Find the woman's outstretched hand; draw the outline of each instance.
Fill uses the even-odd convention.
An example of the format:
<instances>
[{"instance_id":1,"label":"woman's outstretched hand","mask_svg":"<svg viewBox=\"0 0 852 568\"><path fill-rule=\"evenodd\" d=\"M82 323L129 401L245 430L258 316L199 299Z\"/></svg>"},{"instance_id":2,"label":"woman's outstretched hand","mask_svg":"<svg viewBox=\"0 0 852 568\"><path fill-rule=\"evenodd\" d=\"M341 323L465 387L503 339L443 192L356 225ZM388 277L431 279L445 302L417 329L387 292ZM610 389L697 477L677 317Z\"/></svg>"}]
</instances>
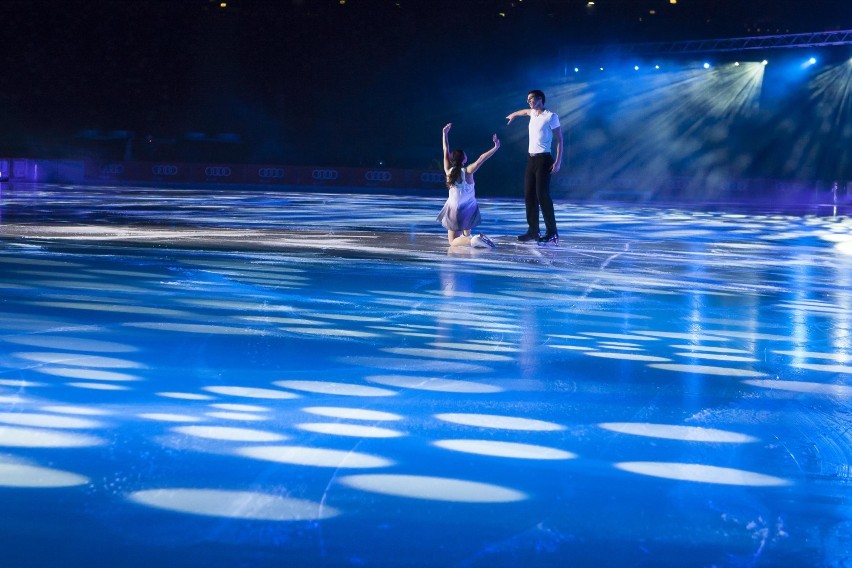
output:
<instances>
[{"instance_id":1,"label":"woman's outstretched hand","mask_svg":"<svg viewBox=\"0 0 852 568\"><path fill-rule=\"evenodd\" d=\"M500 145L500 141L497 135L495 134L493 134L492 139L495 149L499 149Z\"/></svg>"},{"instance_id":2,"label":"woman's outstretched hand","mask_svg":"<svg viewBox=\"0 0 852 568\"><path fill-rule=\"evenodd\" d=\"M444 134L447 134L450 130L452 126L452 123L449 123L445 125L442 130Z\"/></svg>"}]
</instances>

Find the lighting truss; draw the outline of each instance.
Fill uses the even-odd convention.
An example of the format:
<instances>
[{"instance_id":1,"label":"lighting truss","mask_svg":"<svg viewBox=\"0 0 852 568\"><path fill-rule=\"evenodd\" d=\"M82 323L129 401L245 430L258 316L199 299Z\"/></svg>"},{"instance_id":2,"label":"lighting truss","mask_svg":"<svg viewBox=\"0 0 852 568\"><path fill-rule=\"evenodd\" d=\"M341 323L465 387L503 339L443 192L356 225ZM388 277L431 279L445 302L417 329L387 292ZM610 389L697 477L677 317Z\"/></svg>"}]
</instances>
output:
<instances>
[{"instance_id":1,"label":"lighting truss","mask_svg":"<svg viewBox=\"0 0 852 568\"><path fill-rule=\"evenodd\" d=\"M708 53L786 48L805 48L846 45L852 44L852 30L760 36L736 38L646 43L625 44L618 46L619 52L635 54L649 54ZM574 56L594 54L612 50L612 46L563 47L563 53Z\"/></svg>"}]
</instances>

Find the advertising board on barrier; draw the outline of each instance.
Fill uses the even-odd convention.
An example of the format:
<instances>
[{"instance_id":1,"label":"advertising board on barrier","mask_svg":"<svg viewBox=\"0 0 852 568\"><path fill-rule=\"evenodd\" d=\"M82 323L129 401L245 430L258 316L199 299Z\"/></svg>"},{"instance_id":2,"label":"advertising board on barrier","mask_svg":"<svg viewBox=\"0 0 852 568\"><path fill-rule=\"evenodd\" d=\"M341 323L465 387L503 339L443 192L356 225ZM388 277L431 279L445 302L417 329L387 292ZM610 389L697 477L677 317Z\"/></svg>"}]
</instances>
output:
<instances>
[{"instance_id":1,"label":"advertising board on barrier","mask_svg":"<svg viewBox=\"0 0 852 568\"><path fill-rule=\"evenodd\" d=\"M245 183L253 184L276 185L296 185L296 172L295 168L276 165L249 165L244 167L244 175Z\"/></svg>"},{"instance_id":2,"label":"advertising board on barrier","mask_svg":"<svg viewBox=\"0 0 852 568\"><path fill-rule=\"evenodd\" d=\"M244 172L245 166L229 164L198 164L192 167L192 181L196 182L213 183L244 183L245 179Z\"/></svg>"}]
</instances>

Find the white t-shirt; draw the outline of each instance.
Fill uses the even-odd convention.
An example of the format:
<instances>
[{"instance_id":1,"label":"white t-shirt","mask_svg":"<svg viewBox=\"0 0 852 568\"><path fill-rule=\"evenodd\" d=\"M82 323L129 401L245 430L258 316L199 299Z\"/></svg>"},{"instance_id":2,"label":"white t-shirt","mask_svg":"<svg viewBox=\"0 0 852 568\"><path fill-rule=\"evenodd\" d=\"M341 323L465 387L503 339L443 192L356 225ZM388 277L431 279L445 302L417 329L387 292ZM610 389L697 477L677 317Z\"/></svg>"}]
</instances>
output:
<instances>
[{"instance_id":1,"label":"white t-shirt","mask_svg":"<svg viewBox=\"0 0 852 568\"><path fill-rule=\"evenodd\" d=\"M560 123L558 115L546 109L536 116L536 111L530 111L529 134L529 153L534 154L550 152L553 135L553 129L560 127Z\"/></svg>"}]
</instances>

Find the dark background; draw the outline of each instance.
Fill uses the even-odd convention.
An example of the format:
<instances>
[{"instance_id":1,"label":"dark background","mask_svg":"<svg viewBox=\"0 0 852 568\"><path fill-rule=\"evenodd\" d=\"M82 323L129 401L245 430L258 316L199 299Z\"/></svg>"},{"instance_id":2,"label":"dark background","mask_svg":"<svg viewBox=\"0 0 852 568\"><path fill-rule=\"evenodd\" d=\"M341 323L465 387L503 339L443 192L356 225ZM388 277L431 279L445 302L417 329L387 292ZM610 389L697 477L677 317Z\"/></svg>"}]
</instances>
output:
<instances>
[{"instance_id":1,"label":"dark background","mask_svg":"<svg viewBox=\"0 0 852 568\"><path fill-rule=\"evenodd\" d=\"M0 156L111 159L165 159L348 166L431 167L440 159L440 127L454 121L454 139L477 152L487 148L491 132L505 133L503 116L524 106L528 89L556 84L563 72L560 54L566 47L825 31L852 28L852 9L848 0L677 0L597 0L592 8L586 0L430 0L229 0L225 6L206 0L77 1L5 0L0 4L2 80L0 87ZM512 151L524 152L522 140Z\"/></svg>"}]
</instances>

